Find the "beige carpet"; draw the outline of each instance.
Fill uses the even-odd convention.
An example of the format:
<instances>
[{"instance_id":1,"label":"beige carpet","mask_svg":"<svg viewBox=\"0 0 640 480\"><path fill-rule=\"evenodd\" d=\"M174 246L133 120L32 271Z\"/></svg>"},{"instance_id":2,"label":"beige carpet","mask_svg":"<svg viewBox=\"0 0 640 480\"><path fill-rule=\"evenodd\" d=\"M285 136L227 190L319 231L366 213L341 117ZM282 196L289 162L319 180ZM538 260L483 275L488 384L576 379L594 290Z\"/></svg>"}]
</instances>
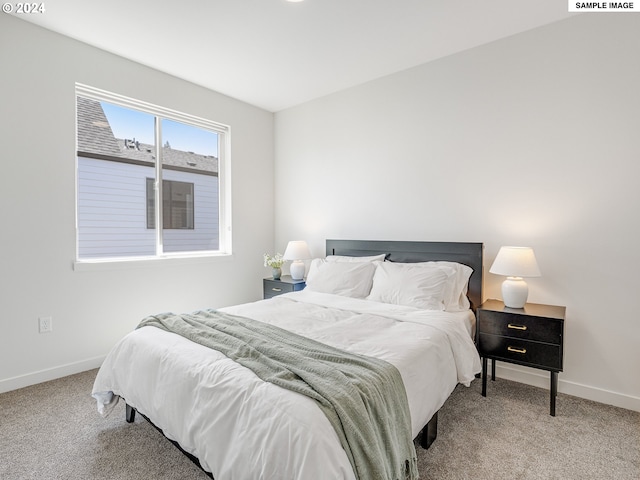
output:
<instances>
[{"instance_id":1,"label":"beige carpet","mask_svg":"<svg viewBox=\"0 0 640 480\"><path fill-rule=\"evenodd\" d=\"M417 447L421 479L597 479L640 480L640 413L621 409L559 394L556 417L548 416L548 391L504 380L489 382L487 398L480 396L480 381L476 380L470 388L459 386L440 413L438 438L428 452ZM125 423L123 406L113 415L104 420L97 413L90 393L95 370L0 395L0 480L94 479L117 480L164 479L204 480L209 478L143 419L138 416L134 424Z\"/></svg>"}]
</instances>

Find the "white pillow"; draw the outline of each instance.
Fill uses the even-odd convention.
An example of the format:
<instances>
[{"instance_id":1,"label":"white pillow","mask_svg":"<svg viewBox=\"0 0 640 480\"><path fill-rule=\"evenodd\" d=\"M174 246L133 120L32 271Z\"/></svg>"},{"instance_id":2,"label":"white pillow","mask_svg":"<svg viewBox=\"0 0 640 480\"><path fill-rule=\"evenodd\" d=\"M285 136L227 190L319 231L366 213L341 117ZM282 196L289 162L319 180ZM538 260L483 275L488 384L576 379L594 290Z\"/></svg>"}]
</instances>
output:
<instances>
[{"instance_id":1,"label":"white pillow","mask_svg":"<svg viewBox=\"0 0 640 480\"><path fill-rule=\"evenodd\" d=\"M370 262L329 262L322 259L313 259L310 265L309 272L307 276L305 289L322 293L327 293L357 298L365 298L369 293L371 289L372 281L376 266Z\"/></svg>"},{"instance_id":2,"label":"white pillow","mask_svg":"<svg viewBox=\"0 0 640 480\"><path fill-rule=\"evenodd\" d=\"M356 263L363 262L384 261L386 257L386 254L379 254L381 255L367 256L358 257L356 256L350 256L330 255L326 257L326 262L352 262Z\"/></svg>"},{"instance_id":3,"label":"white pillow","mask_svg":"<svg viewBox=\"0 0 640 480\"><path fill-rule=\"evenodd\" d=\"M455 269L445 266L406 263L378 262L374 276L371 291L367 299L379 302L410 306L427 310L445 310L445 297L448 293L447 289L448 285L456 275Z\"/></svg>"},{"instance_id":4,"label":"white pillow","mask_svg":"<svg viewBox=\"0 0 640 480\"><path fill-rule=\"evenodd\" d=\"M456 262L440 261L426 263L433 263L439 266L443 266L453 268L456 272L455 278L450 283L448 291L445 297L445 310L450 311L462 311L470 309L470 304L467 296L469 279L474 270L470 267Z\"/></svg>"},{"instance_id":5,"label":"white pillow","mask_svg":"<svg viewBox=\"0 0 640 480\"><path fill-rule=\"evenodd\" d=\"M470 309L470 304L467 296L469 279L474 270L470 267L456 262L444 261L429 261L427 262L405 263L397 263L400 265L410 265L415 267L422 266L426 268L441 267L453 268L456 272L455 276L451 277L446 289L444 299L445 311L464 311Z\"/></svg>"}]
</instances>

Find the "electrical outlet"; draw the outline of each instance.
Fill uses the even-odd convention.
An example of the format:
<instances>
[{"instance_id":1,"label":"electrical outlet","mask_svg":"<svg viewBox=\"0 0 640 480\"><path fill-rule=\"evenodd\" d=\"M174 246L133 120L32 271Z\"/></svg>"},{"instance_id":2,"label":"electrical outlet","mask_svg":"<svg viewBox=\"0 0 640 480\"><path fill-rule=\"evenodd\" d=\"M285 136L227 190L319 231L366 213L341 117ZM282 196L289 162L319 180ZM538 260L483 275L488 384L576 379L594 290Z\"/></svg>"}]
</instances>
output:
<instances>
[{"instance_id":1,"label":"electrical outlet","mask_svg":"<svg viewBox=\"0 0 640 480\"><path fill-rule=\"evenodd\" d=\"M53 328L52 323L52 317L39 317L39 333L44 333L51 332Z\"/></svg>"}]
</instances>

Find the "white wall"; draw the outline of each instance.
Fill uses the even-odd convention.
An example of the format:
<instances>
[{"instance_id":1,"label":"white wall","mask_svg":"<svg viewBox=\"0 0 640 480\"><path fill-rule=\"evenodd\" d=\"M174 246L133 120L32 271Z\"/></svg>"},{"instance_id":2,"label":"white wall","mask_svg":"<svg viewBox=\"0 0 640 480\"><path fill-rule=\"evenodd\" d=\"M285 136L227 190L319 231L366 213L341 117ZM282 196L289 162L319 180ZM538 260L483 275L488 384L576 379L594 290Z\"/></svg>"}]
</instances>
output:
<instances>
[{"instance_id":1,"label":"white wall","mask_svg":"<svg viewBox=\"0 0 640 480\"><path fill-rule=\"evenodd\" d=\"M640 153L640 14L586 14L407 70L276 114L276 246L284 248L288 239L307 239L315 255L323 255L325 238L405 240L482 241L485 245L485 298L500 298L500 277L487 273L500 245L528 245L534 247L544 277L529 280L530 301L567 306L564 371L560 376L560 391L640 411L640 325L636 306L640 283L640 194L638 168ZM498 375L548 387L548 376L543 372L500 363Z\"/></svg>"},{"instance_id":2,"label":"white wall","mask_svg":"<svg viewBox=\"0 0 640 480\"><path fill-rule=\"evenodd\" d=\"M273 249L274 231L273 200L273 114L53 33L8 15L0 15L0 140L2 171L0 178L1 274L0 305L0 392L97 366L113 344L148 314L163 311L189 311L206 307L217 307L262 298L262 277L268 273L262 264L262 253ZM154 266L131 266L126 268L74 271L72 267L75 256L75 81L229 125L231 130L233 231L234 258L224 261L172 262ZM53 316L53 333L38 334L38 316Z\"/></svg>"}]
</instances>

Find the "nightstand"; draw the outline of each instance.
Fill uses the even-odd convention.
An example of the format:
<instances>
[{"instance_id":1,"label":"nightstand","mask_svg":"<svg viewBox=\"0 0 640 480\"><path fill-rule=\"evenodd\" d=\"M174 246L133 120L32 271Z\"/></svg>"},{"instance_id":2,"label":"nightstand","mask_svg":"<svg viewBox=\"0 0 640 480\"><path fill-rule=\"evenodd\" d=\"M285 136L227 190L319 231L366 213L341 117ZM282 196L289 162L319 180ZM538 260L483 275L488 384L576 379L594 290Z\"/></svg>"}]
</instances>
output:
<instances>
[{"instance_id":1,"label":"nightstand","mask_svg":"<svg viewBox=\"0 0 640 480\"><path fill-rule=\"evenodd\" d=\"M305 288L306 284L304 280L294 280L289 276L283 275L278 281L271 278L263 278L263 292L264 300L282 294L301 290Z\"/></svg>"},{"instance_id":2,"label":"nightstand","mask_svg":"<svg viewBox=\"0 0 640 480\"><path fill-rule=\"evenodd\" d=\"M550 415L555 416L558 374L563 369L563 339L565 312L565 307L528 303L521 309L505 307L502 301L488 300L477 309L477 342L479 353L482 358L482 395L486 397L487 373L487 360L492 358L492 380L495 380L495 361L502 361L550 371Z\"/></svg>"}]
</instances>

